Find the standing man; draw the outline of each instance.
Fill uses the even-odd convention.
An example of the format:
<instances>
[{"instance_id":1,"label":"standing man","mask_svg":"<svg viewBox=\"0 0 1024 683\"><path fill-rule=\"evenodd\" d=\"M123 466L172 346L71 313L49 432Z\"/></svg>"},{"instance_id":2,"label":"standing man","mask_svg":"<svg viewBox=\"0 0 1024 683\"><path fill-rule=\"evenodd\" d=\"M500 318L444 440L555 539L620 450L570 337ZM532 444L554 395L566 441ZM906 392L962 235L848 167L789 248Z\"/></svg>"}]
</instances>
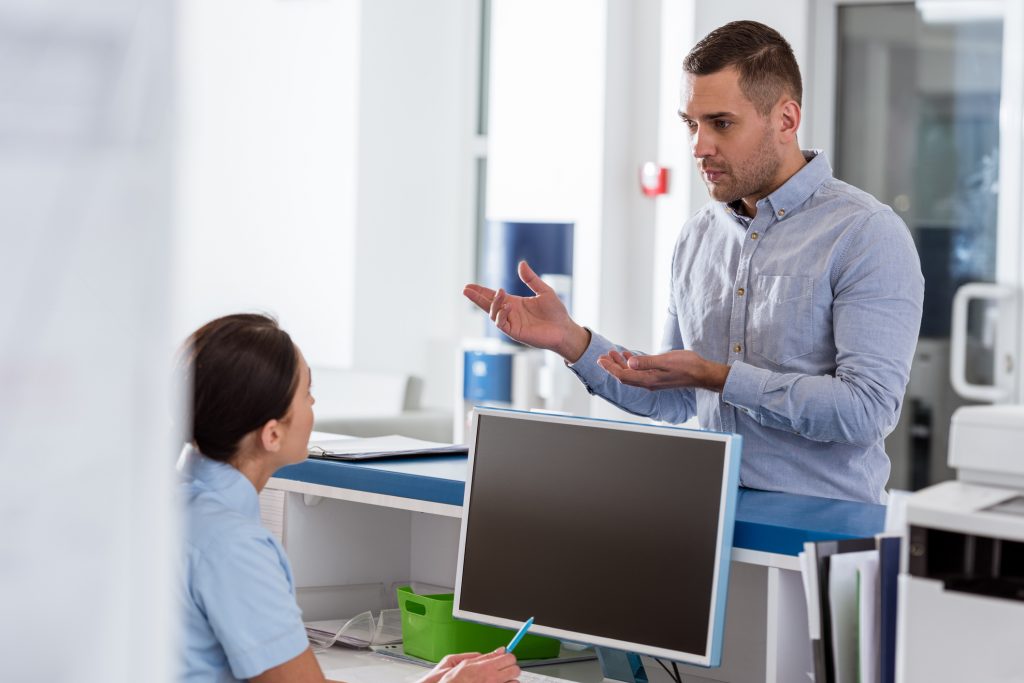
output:
<instances>
[{"instance_id":1,"label":"standing man","mask_svg":"<svg viewBox=\"0 0 1024 683\"><path fill-rule=\"evenodd\" d=\"M558 352L591 391L634 414L679 424L696 414L703 428L739 433L745 438L740 483L753 488L882 503L890 467L883 440L896 426L920 327L924 283L916 250L906 225L890 209L866 193L834 178L824 152L801 150L796 137L801 118L801 76L789 43L770 26L743 20L715 29L695 46L685 59L679 116L688 129L697 166L713 200L683 225L672 256L671 296L661 355L641 355L626 351L573 321L556 295L523 261L518 273L536 296L519 297L470 283L463 292L507 335L525 344Z\"/></svg>"}]
</instances>

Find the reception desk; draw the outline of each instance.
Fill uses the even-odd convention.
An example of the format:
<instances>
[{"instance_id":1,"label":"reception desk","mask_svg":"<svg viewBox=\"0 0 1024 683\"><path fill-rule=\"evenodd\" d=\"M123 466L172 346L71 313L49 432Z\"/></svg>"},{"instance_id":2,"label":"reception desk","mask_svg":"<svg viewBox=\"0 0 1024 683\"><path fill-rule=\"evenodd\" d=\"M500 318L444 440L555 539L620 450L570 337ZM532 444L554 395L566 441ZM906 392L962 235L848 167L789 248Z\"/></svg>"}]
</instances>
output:
<instances>
[{"instance_id":1,"label":"reception desk","mask_svg":"<svg viewBox=\"0 0 1024 683\"><path fill-rule=\"evenodd\" d=\"M386 588L409 581L435 586L454 585L461 512L467 466L465 455L380 460L357 463L310 460L280 469L262 494L265 515L273 519L291 558L299 599L307 619L338 617L328 610L363 611L374 590L345 588L383 584ZM737 507L722 666L714 669L683 666L684 681L806 681L811 664L805 604L797 557L806 541L874 536L884 530L885 506L778 493L741 489ZM646 666L653 682L662 675L657 665ZM523 562L531 562L528 548L522 548Z\"/></svg>"}]
</instances>

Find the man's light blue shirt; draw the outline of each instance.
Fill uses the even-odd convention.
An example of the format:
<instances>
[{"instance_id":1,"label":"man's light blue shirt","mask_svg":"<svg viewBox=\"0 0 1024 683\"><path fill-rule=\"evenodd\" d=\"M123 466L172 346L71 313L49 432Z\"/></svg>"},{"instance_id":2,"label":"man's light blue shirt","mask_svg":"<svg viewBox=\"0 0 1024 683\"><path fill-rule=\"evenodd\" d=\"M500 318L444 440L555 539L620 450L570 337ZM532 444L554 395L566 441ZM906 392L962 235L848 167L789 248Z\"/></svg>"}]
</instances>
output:
<instances>
[{"instance_id":1,"label":"man's light blue shirt","mask_svg":"<svg viewBox=\"0 0 1024 683\"><path fill-rule=\"evenodd\" d=\"M281 544L260 523L258 495L252 483L233 466L207 458L188 447L179 464L186 517L184 559L179 592L184 614L182 681L205 683L245 680L301 655L309 645L296 601L291 569Z\"/></svg>"},{"instance_id":2,"label":"man's light blue shirt","mask_svg":"<svg viewBox=\"0 0 1024 683\"><path fill-rule=\"evenodd\" d=\"M673 253L670 303L662 350L689 349L710 360L731 366L723 393L695 388L653 391L621 384L596 364L597 358L616 346L596 333L584 355L572 367L590 391L635 414L678 424L697 414L701 427L743 435L741 484L754 488L871 502L883 502L890 468L883 441L897 423L920 328L924 284L917 252L907 227L893 211L868 194L834 178L824 153L804 152L809 162L776 191L759 201L752 221L722 202L710 202L684 225Z\"/></svg>"}]
</instances>

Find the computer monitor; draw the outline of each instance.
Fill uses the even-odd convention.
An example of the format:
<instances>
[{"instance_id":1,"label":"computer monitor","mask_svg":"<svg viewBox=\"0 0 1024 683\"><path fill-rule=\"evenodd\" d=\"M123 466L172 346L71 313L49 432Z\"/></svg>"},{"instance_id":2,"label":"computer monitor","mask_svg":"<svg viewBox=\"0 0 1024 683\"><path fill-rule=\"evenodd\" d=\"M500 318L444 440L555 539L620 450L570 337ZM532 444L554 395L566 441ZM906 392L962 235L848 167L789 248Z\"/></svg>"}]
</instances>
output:
<instances>
[{"instance_id":1,"label":"computer monitor","mask_svg":"<svg viewBox=\"0 0 1024 683\"><path fill-rule=\"evenodd\" d=\"M705 666L718 666L720 662L740 458L740 436L674 427L495 409L477 409L473 420L454 600L455 617L514 629L531 616L535 618L532 633Z\"/></svg>"}]
</instances>

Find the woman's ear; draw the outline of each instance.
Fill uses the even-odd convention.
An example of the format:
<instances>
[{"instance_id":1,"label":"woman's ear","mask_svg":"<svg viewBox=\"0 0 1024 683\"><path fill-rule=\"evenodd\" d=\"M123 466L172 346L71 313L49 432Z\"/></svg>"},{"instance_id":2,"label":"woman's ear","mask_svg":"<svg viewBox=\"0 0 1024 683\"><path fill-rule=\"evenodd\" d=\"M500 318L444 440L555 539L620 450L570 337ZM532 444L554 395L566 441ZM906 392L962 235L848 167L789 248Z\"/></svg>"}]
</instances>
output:
<instances>
[{"instance_id":1,"label":"woman's ear","mask_svg":"<svg viewBox=\"0 0 1024 683\"><path fill-rule=\"evenodd\" d=\"M273 419L265 423L259 432L259 439L261 447L265 450L271 452L276 452L280 450L283 438L283 426L277 419Z\"/></svg>"}]
</instances>

